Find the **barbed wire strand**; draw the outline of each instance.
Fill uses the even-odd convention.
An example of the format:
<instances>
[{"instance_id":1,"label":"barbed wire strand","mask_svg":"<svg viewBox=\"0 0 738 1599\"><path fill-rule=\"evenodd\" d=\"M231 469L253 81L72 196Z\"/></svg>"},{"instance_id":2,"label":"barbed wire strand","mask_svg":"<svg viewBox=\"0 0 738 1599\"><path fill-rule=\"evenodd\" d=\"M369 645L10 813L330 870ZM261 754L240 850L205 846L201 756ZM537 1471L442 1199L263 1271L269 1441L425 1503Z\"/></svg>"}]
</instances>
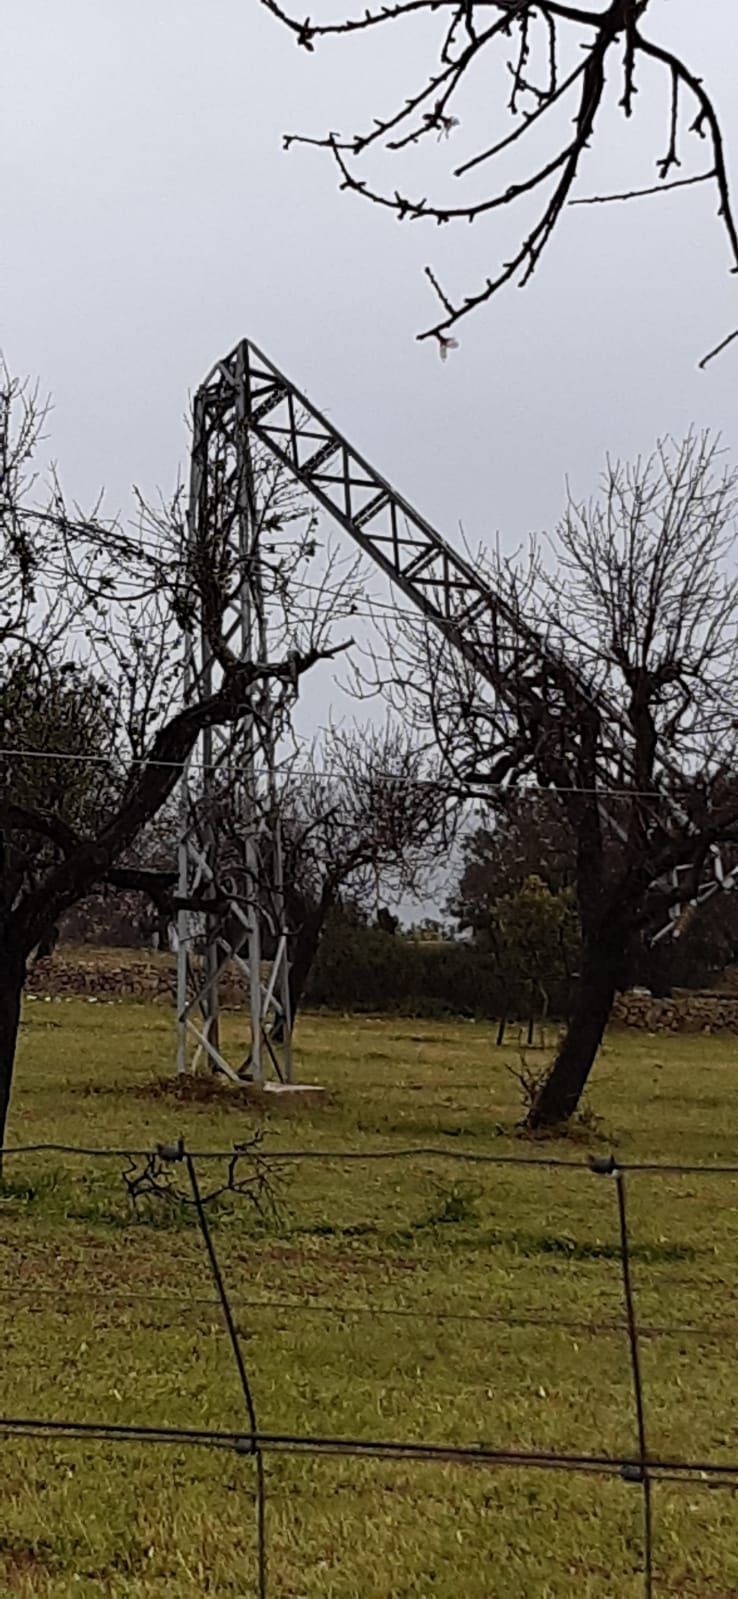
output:
<instances>
[{"instance_id":1,"label":"barbed wire strand","mask_svg":"<svg viewBox=\"0 0 738 1599\"><path fill-rule=\"evenodd\" d=\"M268 1161L276 1163L305 1161L357 1163L414 1159L420 1157L446 1161L526 1169L561 1169L580 1172L613 1173L617 1170L628 1173L658 1176L691 1176L738 1177L738 1163L643 1162L624 1160L612 1154L605 1157L586 1155L575 1157L540 1155L499 1154L461 1149L448 1149L432 1144L394 1148L383 1147L362 1151L349 1148L323 1149L317 1148L275 1149L268 1151ZM0 1160L40 1154L56 1154L88 1159L149 1160L152 1154L151 1148L94 1147L43 1141L29 1144L0 1146ZM192 1150L192 1157L199 1162L205 1160L231 1161L235 1155L247 1153L236 1144L226 1149Z\"/></svg>"},{"instance_id":2,"label":"barbed wire strand","mask_svg":"<svg viewBox=\"0 0 738 1599\"><path fill-rule=\"evenodd\" d=\"M455 1444L326 1435L258 1432L244 1435L236 1431L40 1418L1 1416L0 1436L45 1436L94 1441L108 1441L181 1446L193 1445L253 1455L252 1443L262 1452L332 1456L525 1469L551 1469L606 1476L614 1475L632 1482L631 1472L640 1468L639 1456L494 1448L483 1444ZM650 1456L649 1465L652 1475L666 1473L684 1483L700 1477L738 1487L738 1464L685 1460L675 1457Z\"/></svg>"}]
</instances>

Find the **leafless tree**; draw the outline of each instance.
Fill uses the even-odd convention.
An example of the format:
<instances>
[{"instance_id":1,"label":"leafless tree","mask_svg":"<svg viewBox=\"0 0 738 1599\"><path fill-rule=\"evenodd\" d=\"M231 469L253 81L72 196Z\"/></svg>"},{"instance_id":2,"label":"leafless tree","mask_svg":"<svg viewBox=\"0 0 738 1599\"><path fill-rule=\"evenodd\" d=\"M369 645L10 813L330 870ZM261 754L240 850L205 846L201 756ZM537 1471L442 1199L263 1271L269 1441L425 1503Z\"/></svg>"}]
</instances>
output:
<instances>
[{"instance_id":1,"label":"leafless tree","mask_svg":"<svg viewBox=\"0 0 738 1599\"><path fill-rule=\"evenodd\" d=\"M176 792L138 836L119 864L116 882L103 884L75 904L37 952L39 957L52 953L58 944L91 945L100 947L169 950L174 916L175 885L177 878L177 847L181 823L179 797ZM131 887L123 887L123 867L131 870ZM137 887L140 871L146 872L145 888Z\"/></svg>"},{"instance_id":2,"label":"leafless tree","mask_svg":"<svg viewBox=\"0 0 738 1599\"><path fill-rule=\"evenodd\" d=\"M148 891L158 898L172 887L174 873L142 866L135 847L173 792L199 735L209 726L238 731L248 710L262 705L265 684L270 685L272 718L286 722L301 678L311 667L345 647L330 632L350 608L329 586L320 603L299 582L299 565L310 557L315 530L295 527L301 509L279 476L262 477L264 581L270 617L264 659L243 662L229 640L228 610L238 578L216 510L195 544L183 541L179 505L151 514L143 505L131 528L68 507L57 480L43 495L35 468L45 415L37 393L5 375L0 386L0 872L0 1146L10 1098L21 998L29 960L68 909L101 883ZM218 672L213 684L196 683L182 705L182 630L197 627L208 637Z\"/></svg>"},{"instance_id":3,"label":"leafless tree","mask_svg":"<svg viewBox=\"0 0 738 1599\"><path fill-rule=\"evenodd\" d=\"M291 1013L296 1016L331 912L346 899L358 910L381 912L382 903L427 890L454 833L460 806L457 787L442 775L437 755L428 756L398 723L392 722L346 729L329 728L310 749L301 751L279 771L268 835L272 838L276 821L280 825L284 855L284 907L289 935ZM226 785L216 802L219 861L222 876L237 899L248 898L249 880L238 791Z\"/></svg>"},{"instance_id":4,"label":"leafless tree","mask_svg":"<svg viewBox=\"0 0 738 1599\"><path fill-rule=\"evenodd\" d=\"M513 564L497 559L490 577L518 623L521 642L518 664L493 690L476 678L460 652L428 631L405 628L405 646L374 667L407 720L436 737L453 780L488 794L490 804L505 804L512 787L536 785L557 789L560 810L576 840L576 888L582 932L581 975L568 1027L553 1068L530 1113L531 1126L559 1124L575 1111L595 1059L616 991L625 981L630 943L637 934L652 935L666 924L673 907L695 901L717 844L733 848L738 838L738 697L735 684L738 583L730 568L738 481L708 436L691 435L681 444L661 443L652 457L629 466L608 462L599 500L581 504L571 500L555 539Z\"/></svg>"},{"instance_id":5,"label":"leafless tree","mask_svg":"<svg viewBox=\"0 0 738 1599\"><path fill-rule=\"evenodd\" d=\"M354 40L357 47L374 32L400 37L406 49L410 29L416 29L419 59L425 59L429 28L438 21L436 64L418 83L413 82L399 105L380 111L368 128L346 136L333 132L315 138L287 133L284 144L299 142L326 148L336 165L340 185L403 220L469 224L514 209L519 201L527 218L527 197L541 197L532 225L526 220L509 257L477 286L460 297L446 292L431 267L425 268L441 312L418 336L437 340L443 357L456 342L451 334L461 320L509 283L526 284L534 273L568 205L627 200L699 184L713 186L728 247L730 271L738 271L738 239L720 121L709 91L690 62L646 31L654 0L606 0L601 6L558 0L392 0L326 21L298 17L288 0L261 0L307 52L327 39ZM632 116L643 70L653 63L663 72L671 94L663 149L656 163L657 182L616 194L579 194L577 186L586 152L602 139L609 75L620 85L618 104L625 118ZM471 184L471 194L431 200L424 190L414 196L392 183L383 188L366 175L366 159L380 152L397 157L430 140L452 144L451 176ZM509 114L511 127L488 142L464 150L463 101L481 80L488 84L493 104ZM698 171L682 172L683 151L690 135L707 154ZM520 156L519 177L509 181L509 152ZM705 357L706 361L738 335L738 328ZM490 173L488 185L476 182Z\"/></svg>"}]
</instances>

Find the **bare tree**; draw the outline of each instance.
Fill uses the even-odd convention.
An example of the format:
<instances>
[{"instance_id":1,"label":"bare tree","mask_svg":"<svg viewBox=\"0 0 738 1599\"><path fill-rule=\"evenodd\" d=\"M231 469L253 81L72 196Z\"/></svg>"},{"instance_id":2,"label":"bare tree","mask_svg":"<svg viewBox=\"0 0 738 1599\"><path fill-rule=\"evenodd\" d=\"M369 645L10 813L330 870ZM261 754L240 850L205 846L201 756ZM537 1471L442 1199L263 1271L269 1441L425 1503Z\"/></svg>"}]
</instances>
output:
<instances>
[{"instance_id":1,"label":"bare tree","mask_svg":"<svg viewBox=\"0 0 738 1599\"><path fill-rule=\"evenodd\" d=\"M568 1027L553 1068L530 1113L532 1127L561 1123L574 1112L594 1062L617 988L625 982L632 939L662 930L675 906L695 903L715 846L738 841L738 709L735 685L738 583L728 567L738 495L736 472L722 468L718 448L707 436L690 435L681 445L661 443L652 457L629 466L608 462L599 501L570 504L551 549L534 545L522 563L495 562L492 582L520 623L520 657L514 672L491 694L456 648L439 643L432 632L406 628L404 648L376 667L399 707L426 734L433 731L454 780L487 792L490 804L506 805L511 786L556 788L559 808L576 842L576 889L582 933L581 973Z\"/></svg>"},{"instance_id":2,"label":"bare tree","mask_svg":"<svg viewBox=\"0 0 738 1599\"><path fill-rule=\"evenodd\" d=\"M178 839L181 828L181 808L178 794L174 794L139 835L120 861L116 883L104 883L74 905L51 935L47 945L38 950L39 956L51 953L58 943L90 945L101 947L170 950L174 914L174 889L177 878ZM131 870L131 887L123 887L123 867ZM135 886L143 870L145 888Z\"/></svg>"},{"instance_id":3,"label":"bare tree","mask_svg":"<svg viewBox=\"0 0 738 1599\"><path fill-rule=\"evenodd\" d=\"M308 52L321 40L353 38L357 46L372 33L401 35L405 49L410 27L416 30L419 59L425 59L429 25L438 20L436 64L419 83L413 82L399 105L379 112L365 130L344 136L333 131L323 136L285 135L285 146L297 141L327 149L338 171L340 185L403 220L426 220L435 224L472 223L514 209L520 200L527 220L527 197L541 197L532 225L526 220L508 258L467 294L448 294L430 266L425 272L441 307L439 316L417 336L437 340L443 357L453 345L452 331L461 320L509 283L526 284L534 273L568 205L626 200L698 184L713 185L728 246L730 270L738 271L738 231L732 207L721 123L709 92L691 63L644 30L654 0L608 0L599 8L562 0L394 0L325 22L299 18L284 0L261 0ZM609 74L620 87L619 106L625 118L632 116L642 73L652 62L663 72L671 94L663 149L656 162L658 182L615 194L578 194L577 185L586 152L601 139ZM425 190L414 196L400 189L396 179L383 189L366 176L362 158L381 152L396 159L429 139L444 143L452 138L457 157L450 163L453 179L471 182L470 196L430 199ZM489 143L456 151L463 142L463 100L482 79L502 113L507 112L512 125ZM699 170L680 175L686 136L692 136L707 153ZM509 152L520 154L519 177L509 181ZM708 354L706 361L738 335L738 329ZM476 179L492 174L481 190Z\"/></svg>"},{"instance_id":4,"label":"bare tree","mask_svg":"<svg viewBox=\"0 0 738 1599\"><path fill-rule=\"evenodd\" d=\"M0 753L0 1141L2 1145L11 1089L21 998L29 959L67 910L101 883L149 891L156 897L171 889L174 874L138 865L131 851L170 797L199 736L208 726L238 731L247 712L262 705L265 685L270 686L272 718L287 721L301 677L315 664L336 654L329 630L346 613L340 598L331 593L320 606L299 584L299 563L309 557L314 535L282 531L300 513L292 491L279 476L262 478L265 593L275 620L267 634L267 658L243 662L229 639L228 611L239 575L227 553L227 530L220 525L217 505L195 544L183 540L179 508L153 516L143 508L132 530L68 508L56 480L45 500L38 497L35 463L45 413L35 392L4 375L0 393L0 713L4 741ZM196 682L182 706L182 629L200 627L208 638L218 670L215 683Z\"/></svg>"},{"instance_id":5,"label":"bare tree","mask_svg":"<svg viewBox=\"0 0 738 1599\"><path fill-rule=\"evenodd\" d=\"M381 902L426 891L448 846L459 809L457 791L442 774L437 756L428 756L399 724L390 721L383 725L341 729L329 728L310 750L302 751L280 771L272 815L265 813L270 839L279 821L284 849L284 903L290 948L290 1007L293 1018L299 1009L330 913L346 899L358 910L381 912ZM237 898L246 899L249 891L238 791L232 786L225 788L216 803L220 873Z\"/></svg>"},{"instance_id":6,"label":"bare tree","mask_svg":"<svg viewBox=\"0 0 738 1599\"><path fill-rule=\"evenodd\" d=\"M288 909L295 934L291 975L292 1014L297 1010L317 954L328 914L345 895L354 906L381 914L383 899L391 902L427 890L454 829L459 806L457 795L440 773L438 759L429 758L401 726L390 721L380 728L358 728L349 732L333 731L324 738L308 785L285 795Z\"/></svg>"}]
</instances>

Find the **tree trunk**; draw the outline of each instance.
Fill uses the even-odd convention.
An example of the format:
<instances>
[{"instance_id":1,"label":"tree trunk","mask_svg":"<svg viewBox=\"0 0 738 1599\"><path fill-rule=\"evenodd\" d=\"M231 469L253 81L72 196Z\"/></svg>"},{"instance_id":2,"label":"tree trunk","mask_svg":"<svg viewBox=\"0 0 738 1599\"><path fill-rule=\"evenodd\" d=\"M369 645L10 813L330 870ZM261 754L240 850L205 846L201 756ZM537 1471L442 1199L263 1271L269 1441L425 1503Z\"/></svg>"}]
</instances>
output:
<instances>
[{"instance_id":1,"label":"tree trunk","mask_svg":"<svg viewBox=\"0 0 738 1599\"><path fill-rule=\"evenodd\" d=\"M319 949L326 920L334 902L333 890L325 888L316 906L305 913L300 922L295 939L290 966L289 983L291 1020L293 1025L302 1000L313 965ZM276 1043L283 1039L283 1021L278 1018L271 1033Z\"/></svg>"},{"instance_id":2,"label":"tree trunk","mask_svg":"<svg viewBox=\"0 0 738 1599\"><path fill-rule=\"evenodd\" d=\"M2 1174L2 1150L4 1143L13 1076L23 988L25 977L25 964L17 954L0 945L0 1178Z\"/></svg>"},{"instance_id":3,"label":"tree trunk","mask_svg":"<svg viewBox=\"0 0 738 1599\"><path fill-rule=\"evenodd\" d=\"M532 1130L556 1126L567 1122L577 1109L599 1049L610 1014L615 994L622 982L626 945L626 939L610 930L586 942L583 952L581 973L567 1030L551 1070L528 1113L525 1125Z\"/></svg>"},{"instance_id":4,"label":"tree trunk","mask_svg":"<svg viewBox=\"0 0 738 1599\"><path fill-rule=\"evenodd\" d=\"M310 913L299 930L295 943L290 972L290 1005L293 1022L299 1008L320 945L324 925L329 908L320 906L315 911Z\"/></svg>"}]
</instances>

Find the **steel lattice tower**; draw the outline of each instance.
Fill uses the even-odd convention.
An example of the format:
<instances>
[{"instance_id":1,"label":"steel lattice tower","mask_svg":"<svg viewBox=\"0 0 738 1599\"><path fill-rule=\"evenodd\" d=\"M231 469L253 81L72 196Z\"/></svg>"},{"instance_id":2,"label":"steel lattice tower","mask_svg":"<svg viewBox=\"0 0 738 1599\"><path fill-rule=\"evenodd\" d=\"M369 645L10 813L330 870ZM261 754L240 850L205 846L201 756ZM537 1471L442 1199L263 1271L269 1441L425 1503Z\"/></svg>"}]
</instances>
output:
<instances>
[{"instance_id":1,"label":"steel lattice tower","mask_svg":"<svg viewBox=\"0 0 738 1599\"><path fill-rule=\"evenodd\" d=\"M213 912L179 909L177 928L178 1072L187 1070L188 1039L195 1039L197 1056L205 1052L213 1065L234 1079L240 1076L226 1058L221 1035L219 989L225 969L234 965L247 985L250 1022L247 1074L260 1083L269 1064L284 1082L292 1079L287 928L285 924L281 840L275 782L277 719L270 685L258 683L234 739L231 729L206 729L185 773L181 790L178 898L213 898ZM243 662L267 660L267 619L250 435L246 416L245 349L242 344L230 362L219 365L195 396L186 561L218 562L220 573L232 574L227 609L218 626L229 649ZM186 636L185 695L215 693L223 674L204 619L202 627ZM222 860L217 811L225 784L238 810L243 849L238 885ZM262 960L266 932L273 948L269 976L265 976ZM270 1022L279 1019L279 1044Z\"/></svg>"}]
</instances>

